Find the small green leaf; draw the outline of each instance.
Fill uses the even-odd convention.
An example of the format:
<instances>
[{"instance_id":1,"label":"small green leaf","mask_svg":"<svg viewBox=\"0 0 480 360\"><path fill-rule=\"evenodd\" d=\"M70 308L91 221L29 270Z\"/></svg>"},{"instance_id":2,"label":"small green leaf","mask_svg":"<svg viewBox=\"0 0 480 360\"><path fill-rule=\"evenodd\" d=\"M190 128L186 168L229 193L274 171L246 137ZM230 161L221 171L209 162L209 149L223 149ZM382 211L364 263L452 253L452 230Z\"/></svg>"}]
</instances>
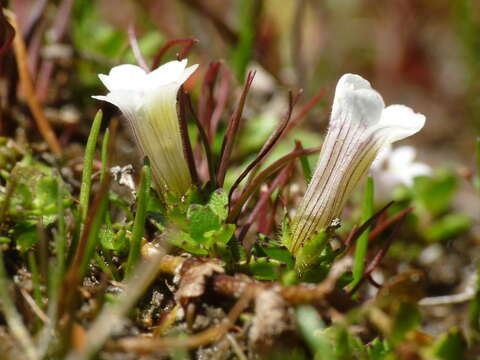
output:
<instances>
[{"instance_id":1,"label":"small green leaf","mask_svg":"<svg viewBox=\"0 0 480 360\"><path fill-rule=\"evenodd\" d=\"M474 178L474 184L478 192L479 191L480 193L480 137L477 137L476 142L476 174Z\"/></svg>"},{"instance_id":2,"label":"small green leaf","mask_svg":"<svg viewBox=\"0 0 480 360\"><path fill-rule=\"evenodd\" d=\"M451 213L453 214L448 214L433 223L427 231L426 234L427 239L432 242L445 240L457 236L462 233L466 232L472 225L472 219L468 215L456 213Z\"/></svg>"},{"instance_id":3,"label":"small green leaf","mask_svg":"<svg viewBox=\"0 0 480 360\"><path fill-rule=\"evenodd\" d=\"M83 163L83 167L82 180L79 198L82 224L84 224L86 220L89 209L89 205L91 189L92 177L93 163L95 155L97 140L99 134L103 116L102 110L99 110L96 115L93 121L90 132L85 149L85 154Z\"/></svg>"},{"instance_id":4,"label":"small green leaf","mask_svg":"<svg viewBox=\"0 0 480 360\"><path fill-rule=\"evenodd\" d=\"M300 306L296 311L296 317L300 332L302 336L315 356L315 359L324 359L333 360L337 358L331 341L324 331L325 325L315 309L311 306Z\"/></svg>"},{"instance_id":5,"label":"small green leaf","mask_svg":"<svg viewBox=\"0 0 480 360\"><path fill-rule=\"evenodd\" d=\"M387 357L391 352L390 346L386 340L380 340L379 338L375 338L371 343L367 345L367 349L368 357L369 360L383 360L387 359Z\"/></svg>"},{"instance_id":6,"label":"small green leaf","mask_svg":"<svg viewBox=\"0 0 480 360\"><path fill-rule=\"evenodd\" d=\"M288 248L290 248L291 236L290 221L287 215L283 219L281 226L281 236L280 240L281 244Z\"/></svg>"},{"instance_id":7,"label":"small green leaf","mask_svg":"<svg viewBox=\"0 0 480 360\"><path fill-rule=\"evenodd\" d=\"M295 268L299 274L303 273L307 268L314 265L319 263L326 245L329 238L329 234L325 231L321 231L320 233L314 236L299 248L296 258Z\"/></svg>"},{"instance_id":8,"label":"small green leaf","mask_svg":"<svg viewBox=\"0 0 480 360\"><path fill-rule=\"evenodd\" d=\"M447 334L443 334L437 341L434 346L433 353L436 358L443 360L456 360L465 358L465 351L467 345L465 339L461 333L457 328L452 328Z\"/></svg>"},{"instance_id":9,"label":"small green leaf","mask_svg":"<svg viewBox=\"0 0 480 360\"><path fill-rule=\"evenodd\" d=\"M187 213L188 225L188 231L192 238L196 240L200 243L204 243L204 234L209 231L216 230L220 227L220 222L218 216L212 211L210 207L198 205L195 204L190 206Z\"/></svg>"},{"instance_id":10,"label":"small green leaf","mask_svg":"<svg viewBox=\"0 0 480 360\"><path fill-rule=\"evenodd\" d=\"M25 252L29 250L36 244L38 240L38 236L37 232L36 223L32 221L24 222L20 223L15 226L13 238L14 238L17 247L20 252Z\"/></svg>"},{"instance_id":11,"label":"small green leaf","mask_svg":"<svg viewBox=\"0 0 480 360\"><path fill-rule=\"evenodd\" d=\"M11 243L11 239L7 237L3 236L0 236L0 244L7 244Z\"/></svg>"},{"instance_id":12,"label":"small green leaf","mask_svg":"<svg viewBox=\"0 0 480 360\"><path fill-rule=\"evenodd\" d=\"M282 248L278 246L270 246L272 245L264 247L262 245L262 249L267 255L267 256L271 258L279 261L286 264L288 269L292 269L294 266L295 260L288 250L284 248Z\"/></svg>"},{"instance_id":13,"label":"small green leaf","mask_svg":"<svg viewBox=\"0 0 480 360\"><path fill-rule=\"evenodd\" d=\"M222 189L217 189L211 196L210 201L209 199L208 205L215 215L217 215L220 220L223 221L227 218L228 212L228 196L226 192Z\"/></svg>"},{"instance_id":14,"label":"small green leaf","mask_svg":"<svg viewBox=\"0 0 480 360\"><path fill-rule=\"evenodd\" d=\"M46 214L48 212L56 212L56 204L58 197L58 187L56 178L52 176L46 176L39 179L36 185L36 190L34 199L33 204L36 208L44 210L43 214Z\"/></svg>"},{"instance_id":15,"label":"small green leaf","mask_svg":"<svg viewBox=\"0 0 480 360\"><path fill-rule=\"evenodd\" d=\"M124 229L116 233L111 229L107 228L108 229L102 229L99 234L100 242L101 247L106 250L115 251L122 253L127 253L129 246L129 242L127 238Z\"/></svg>"},{"instance_id":16,"label":"small green leaf","mask_svg":"<svg viewBox=\"0 0 480 360\"><path fill-rule=\"evenodd\" d=\"M401 303L395 317L391 338L393 344L401 342L405 337L407 333L415 329L420 325L421 321L421 315L416 305L409 303Z\"/></svg>"},{"instance_id":17,"label":"small green leaf","mask_svg":"<svg viewBox=\"0 0 480 360\"><path fill-rule=\"evenodd\" d=\"M222 244L227 244L234 234L236 228L234 224L226 224L220 228L216 230L209 231L203 234L206 239L205 246L208 250L215 244L219 243Z\"/></svg>"},{"instance_id":18,"label":"small green leaf","mask_svg":"<svg viewBox=\"0 0 480 360\"><path fill-rule=\"evenodd\" d=\"M141 243L145 230L145 225L148 201L148 197L150 193L151 179L151 174L149 164L143 166L141 174L139 187L137 195L137 207L133 225L128 257L126 267L126 274L130 275L134 267L140 256L141 247Z\"/></svg>"},{"instance_id":19,"label":"small green leaf","mask_svg":"<svg viewBox=\"0 0 480 360\"><path fill-rule=\"evenodd\" d=\"M335 325L331 326L325 330L325 334L333 341L335 350L336 357L343 360L352 359L365 359L367 354L366 353L366 349L362 341L357 337L351 334L344 326Z\"/></svg>"},{"instance_id":20,"label":"small green leaf","mask_svg":"<svg viewBox=\"0 0 480 360\"><path fill-rule=\"evenodd\" d=\"M167 241L172 245L182 249L195 255L208 255L208 251L204 248L199 245L197 241L193 239L190 235L184 232L180 231L174 231L176 232L171 232L167 234Z\"/></svg>"},{"instance_id":21,"label":"small green leaf","mask_svg":"<svg viewBox=\"0 0 480 360\"><path fill-rule=\"evenodd\" d=\"M367 252L369 232L370 232L368 227L359 237L356 244L354 259L354 263L352 271L353 275L353 280L349 287L352 289L356 286L361 279L363 275L363 271L365 266L365 259ZM373 214L374 208L374 185L372 177L368 177L366 182L362 214L362 220L365 222L371 218Z\"/></svg>"},{"instance_id":22,"label":"small green leaf","mask_svg":"<svg viewBox=\"0 0 480 360\"><path fill-rule=\"evenodd\" d=\"M280 264L276 262L272 262L265 258L260 258L252 260L249 264L249 268L252 273L256 279L261 280L277 280L280 270Z\"/></svg>"},{"instance_id":23,"label":"small green leaf","mask_svg":"<svg viewBox=\"0 0 480 360\"><path fill-rule=\"evenodd\" d=\"M457 183L455 176L451 172L443 171L437 174L433 177L415 177L413 190L415 199L420 205L434 216L436 216L447 210L450 205L452 197L456 191Z\"/></svg>"}]
</instances>

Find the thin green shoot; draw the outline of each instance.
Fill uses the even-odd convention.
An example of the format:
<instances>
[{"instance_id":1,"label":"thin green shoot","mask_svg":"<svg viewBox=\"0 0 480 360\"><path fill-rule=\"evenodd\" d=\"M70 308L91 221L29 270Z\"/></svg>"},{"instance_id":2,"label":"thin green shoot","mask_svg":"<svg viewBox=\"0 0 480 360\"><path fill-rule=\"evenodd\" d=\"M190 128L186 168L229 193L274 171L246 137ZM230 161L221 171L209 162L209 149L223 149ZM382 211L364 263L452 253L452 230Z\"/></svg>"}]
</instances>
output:
<instances>
[{"instance_id":1,"label":"thin green shoot","mask_svg":"<svg viewBox=\"0 0 480 360\"><path fill-rule=\"evenodd\" d=\"M238 3L239 8L237 13L239 14L238 20L240 25L239 36L239 40L232 54L232 66L239 80L244 80L246 69L252 55L253 48L255 37L254 31L255 27L256 18L258 14L257 10L257 5L255 0L245 0Z\"/></svg>"},{"instance_id":2,"label":"thin green shoot","mask_svg":"<svg viewBox=\"0 0 480 360\"><path fill-rule=\"evenodd\" d=\"M65 212L63 200L64 191L62 179L58 176L58 190L57 213L57 231L55 235L56 247L57 264L54 277L56 282L60 282L60 279L63 275L65 267L65 252L67 239L66 238L65 216Z\"/></svg>"},{"instance_id":3,"label":"thin green shoot","mask_svg":"<svg viewBox=\"0 0 480 360\"><path fill-rule=\"evenodd\" d=\"M101 165L100 180L101 183L109 170L108 167L108 157L109 159L108 153L110 136L110 132L107 128L104 134L102 142L101 155Z\"/></svg>"},{"instance_id":4,"label":"thin green shoot","mask_svg":"<svg viewBox=\"0 0 480 360\"><path fill-rule=\"evenodd\" d=\"M80 277L83 277L86 271L87 267L91 260L94 254L95 249L98 242L100 230L104 222L106 212L108 203L108 194L103 194L96 212L92 221L90 230L88 234L84 256L81 260L80 273Z\"/></svg>"},{"instance_id":5,"label":"thin green shoot","mask_svg":"<svg viewBox=\"0 0 480 360\"><path fill-rule=\"evenodd\" d=\"M313 306L300 306L296 311L296 315L299 331L313 353L315 359L327 359L331 360L336 358L334 350L332 347L331 341L329 337L322 333L322 331L325 327L325 325L321 318Z\"/></svg>"},{"instance_id":6,"label":"thin green shoot","mask_svg":"<svg viewBox=\"0 0 480 360\"><path fill-rule=\"evenodd\" d=\"M477 190L480 192L480 137L478 137L476 143L476 174L474 179L474 183Z\"/></svg>"},{"instance_id":7,"label":"thin green shoot","mask_svg":"<svg viewBox=\"0 0 480 360\"><path fill-rule=\"evenodd\" d=\"M29 251L27 255L29 268L31 274L33 293L33 297L35 301L36 304L41 308L42 308L42 295L40 287L40 276L38 268L37 260L33 251Z\"/></svg>"},{"instance_id":8,"label":"thin green shoot","mask_svg":"<svg viewBox=\"0 0 480 360\"><path fill-rule=\"evenodd\" d=\"M103 115L101 110L99 110L96 115L94 119L88 139L86 144L83 168L82 180L79 199L81 216L81 223L85 224L87 217L89 206L89 202L91 190L92 178L92 172L96 146L102 120Z\"/></svg>"},{"instance_id":9,"label":"thin green shoot","mask_svg":"<svg viewBox=\"0 0 480 360\"><path fill-rule=\"evenodd\" d=\"M302 169L306 183L309 184L311 180L312 176L312 170L311 165L309 159L307 155L303 156L302 156L299 158ZM303 150L303 147L302 146L299 148Z\"/></svg>"},{"instance_id":10,"label":"thin green shoot","mask_svg":"<svg viewBox=\"0 0 480 360\"><path fill-rule=\"evenodd\" d=\"M370 228L367 228L359 237L357 241L354 258L353 273L353 280L350 285L350 289L353 289L361 279L364 271L366 254L367 254L369 231L370 233ZM366 221L372 217L374 212L374 185L373 178L369 176L367 179L366 183L362 213L362 221Z\"/></svg>"},{"instance_id":11,"label":"thin green shoot","mask_svg":"<svg viewBox=\"0 0 480 360\"><path fill-rule=\"evenodd\" d=\"M148 165L144 165L142 169L138 194L137 195L137 208L133 227L129 253L126 268L126 276L130 275L140 255L141 246L141 242L144 234L148 197L150 191L151 177L150 169Z\"/></svg>"},{"instance_id":12,"label":"thin green shoot","mask_svg":"<svg viewBox=\"0 0 480 360\"><path fill-rule=\"evenodd\" d=\"M8 291L12 283L8 279L6 274L3 255L3 251L0 251L0 290L0 300L1 308L10 332L16 339L23 349L27 358L31 360L38 359L37 351L33 341L27 329L23 323L22 318L15 306L14 302Z\"/></svg>"}]
</instances>

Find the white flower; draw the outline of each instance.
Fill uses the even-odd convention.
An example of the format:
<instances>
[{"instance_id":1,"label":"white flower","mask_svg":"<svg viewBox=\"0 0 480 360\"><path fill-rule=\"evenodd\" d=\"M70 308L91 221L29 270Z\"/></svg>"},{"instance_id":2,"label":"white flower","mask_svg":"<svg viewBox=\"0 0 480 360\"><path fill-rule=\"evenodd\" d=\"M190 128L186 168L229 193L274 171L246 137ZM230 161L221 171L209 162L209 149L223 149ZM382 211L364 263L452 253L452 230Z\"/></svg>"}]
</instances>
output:
<instances>
[{"instance_id":1,"label":"white flower","mask_svg":"<svg viewBox=\"0 0 480 360\"><path fill-rule=\"evenodd\" d=\"M416 152L415 148L411 146L402 146L392 150L392 148L388 147L378 155L377 159L373 163L371 167L371 173L375 181L375 194L378 199L384 199L390 197L393 190L399 185L404 185L409 187L413 185L413 180L419 176L427 176L432 173L432 169L426 164L419 162L415 162Z\"/></svg>"},{"instance_id":2,"label":"white flower","mask_svg":"<svg viewBox=\"0 0 480 360\"><path fill-rule=\"evenodd\" d=\"M357 75L347 74L342 76L337 84L329 127L315 172L292 222L292 231L289 249L295 255L300 247L316 233L329 226L333 219L339 217L348 198L354 188L365 174L381 149L396 141L403 139L416 133L424 126L425 120L424 116L403 105L393 105L386 107L380 94L373 89L368 81Z\"/></svg>"},{"instance_id":3,"label":"white flower","mask_svg":"<svg viewBox=\"0 0 480 360\"><path fill-rule=\"evenodd\" d=\"M177 91L196 69L199 65L194 65L187 68L187 59L180 61L171 61L148 73L138 66L127 64L117 66L111 69L109 75L100 74L99 78L110 92L105 96L94 96L94 98L112 103L119 108L130 124L138 146L144 155L150 159L154 181L159 189L167 189L182 196L192 183L187 163L184 156L176 106Z\"/></svg>"}]
</instances>

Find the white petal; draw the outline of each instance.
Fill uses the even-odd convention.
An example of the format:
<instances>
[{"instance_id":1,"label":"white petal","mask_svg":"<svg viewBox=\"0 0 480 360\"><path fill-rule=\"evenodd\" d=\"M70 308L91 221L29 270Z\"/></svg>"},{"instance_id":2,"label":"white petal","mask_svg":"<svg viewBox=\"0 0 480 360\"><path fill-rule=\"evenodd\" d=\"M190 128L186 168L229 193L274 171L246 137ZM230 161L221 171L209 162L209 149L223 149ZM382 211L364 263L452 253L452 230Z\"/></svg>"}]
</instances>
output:
<instances>
[{"instance_id":1,"label":"white petal","mask_svg":"<svg viewBox=\"0 0 480 360\"><path fill-rule=\"evenodd\" d=\"M142 102L142 99L139 93L134 92L127 90L116 90L109 93L105 96L92 96L92 98L99 100L108 102L116 106L126 115L136 111L140 106Z\"/></svg>"},{"instance_id":2,"label":"white petal","mask_svg":"<svg viewBox=\"0 0 480 360\"><path fill-rule=\"evenodd\" d=\"M385 145L387 146L382 147L373 163L372 162L371 169L374 171L381 171L382 169L385 165L385 163L389 161L392 151L392 146L389 144Z\"/></svg>"},{"instance_id":3,"label":"white petal","mask_svg":"<svg viewBox=\"0 0 480 360\"><path fill-rule=\"evenodd\" d=\"M402 146L395 149L391 154L389 158L389 167L403 168L407 167L412 164L414 160L416 155L416 151L414 147L410 146Z\"/></svg>"},{"instance_id":4,"label":"white petal","mask_svg":"<svg viewBox=\"0 0 480 360\"><path fill-rule=\"evenodd\" d=\"M382 137L383 135L387 141L391 143L408 137L416 133L422 129L425 123L425 116L419 113L415 113L411 108L403 105L391 105L383 110L380 121L377 125L376 130L380 132Z\"/></svg>"},{"instance_id":5,"label":"white petal","mask_svg":"<svg viewBox=\"0 0 480 360\"><path fill-rule=\"evenodd\" d=\"M186 78L185 74L190 68L186 70L187 59L185 59L181 61L171 61L159 67L147 75L148 79L148 84L149 88L155 88L160 86L164 86L173 83L178 83L178 87L186 80L191 73L190 72Z\"/></svg>"},{"instance_id":6,"label":"white petal","mask_svg":"<svg viewBox=\"0 0 480 360\"><path fill-rule=\"evenodd\" d=\"M191 66L187 68L186 68L180 80L181 85L182 84L196 71L199 66L198 64L195 64Z\"/></svg>"},{"instance_id":7,"label":"white petal","mask_svg":"<svg viewBox=\"0 0 480 360\"><path fill-rule=\"evenodd\" d=\"M370 83L358 75L346 74L339 81L336 90L332 111L332 122L337 123L346 121L355 122L365 127L371 126L379 122L383 110L385 106L383 99L379 93L371 88Z\"/></svg>"},{"instance_id":8,"label":"white petal","mask_svg":"<svg viewBox=\"0 0 480 360\"><path fill-rule=\"evenodd\" d=\"M108 76L103 74L98 75L101 81L102 81L109 91L130 89L134 89L138 90L145 86L146 74L144 70L138 66L129 64L124 64L122 65L116 66L111 69Z\"/></svg>"},{"instance_id":9,"label":"white petal","mask_svg":"<svg viewBox=\"0 0 480 360\"><path fill-rule=\"evenodd\" d=\"M345 90L372 89L370 82L359 75L347 73L342 76L339 80L336 87L336 94L341 92Z\"/></svg>"}]
</instances>

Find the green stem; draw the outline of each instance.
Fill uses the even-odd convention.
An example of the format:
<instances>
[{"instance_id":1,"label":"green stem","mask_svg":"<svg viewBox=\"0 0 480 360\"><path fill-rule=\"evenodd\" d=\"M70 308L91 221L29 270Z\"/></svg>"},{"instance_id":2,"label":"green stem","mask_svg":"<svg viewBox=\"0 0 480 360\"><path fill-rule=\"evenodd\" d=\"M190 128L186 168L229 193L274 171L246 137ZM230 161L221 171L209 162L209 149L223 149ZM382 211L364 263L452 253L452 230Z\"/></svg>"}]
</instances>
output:
<instances>
[{"instance_id":1,"label":"green stem","mask_svg":"<svg viewBox=\"0 0 480 360\"><path fill-rule=\"evenodd\" d=\"M0 251L0 290L0 302L2 311L11 333L23 348L28 359L38 359L37 352L32 338L22 321L21 315L18 312L8 290L11 284L7 277L4 264L3 253L4 252Z\"/></svg>"},{"instance_id":2,"label":"green stem","mask_svg":"<svg viewBox=\"0 0 480 360\"><path fill-rule=\"evenodd\" d=\"M149 166L145 165L142 170L137 198L137 209L134 221L129 253L126 268L126 276L130 275L140 255L141 245L141 241L143 237L145 229L145 225L147 205L151 181L151 175Z\"/></svg>"},{"instance_id":3,"label":"green stem","mask_svg":"<svg viewBox=\"0 0 480 360\"><path fill-rule=\"evenodd\" d=\"M369 232L370 232L369 226L359 237L357 241L355 252L353 270L353 280L351 284L350 283L350 288L353 289L362 277L365 265L365 258L367 253ZM371 218L373 214L374 210L374 185L372 176L367 178L367 179L364 197L363 208L363 214L362 218L363 222L364 222Z\"/></svg>"},{"instance_id":4,"label":"green stem","mask_svg":"<svg viewBox=\"0 0 480 360\"><path fill-rule=\"evenodd\" d=\"M92 172L96 146L102 120L103 115L101 110L99 110L96 115L93 122L89 136L87 142L85 150L84 162L84 166L82 176L82 182L80 192L79 203L80 201L81 221L83 225L86 220L88 212L89 206L89 202L91 190Z\"/></svg>"},{"instance_id":5,"label":"green stem","mask_svg":"<svg viewBox=\"0 0 480 360\"><path fill-rule=\"evenodd\" d=\"M106 129L103 138L101 152L101 164L100 181L102 181L109 169L108 168L108 154L110 135L109 129Z\"/></svg>"},{"instance_id":6,"label":"green stem","mask_svg":"<svg viewBox=\"0 0 480 360\"><path fill-rule=\"evenodd\" d=\"M37 305L41 308L42 308L42 296L40 288L40 277L38 269L37 261L36 261L34 252L33 251L29 251L27 257L28 255L28 260L29 268L32 278L32 285L34 298Z\"/></svg>"}]
</instances>

